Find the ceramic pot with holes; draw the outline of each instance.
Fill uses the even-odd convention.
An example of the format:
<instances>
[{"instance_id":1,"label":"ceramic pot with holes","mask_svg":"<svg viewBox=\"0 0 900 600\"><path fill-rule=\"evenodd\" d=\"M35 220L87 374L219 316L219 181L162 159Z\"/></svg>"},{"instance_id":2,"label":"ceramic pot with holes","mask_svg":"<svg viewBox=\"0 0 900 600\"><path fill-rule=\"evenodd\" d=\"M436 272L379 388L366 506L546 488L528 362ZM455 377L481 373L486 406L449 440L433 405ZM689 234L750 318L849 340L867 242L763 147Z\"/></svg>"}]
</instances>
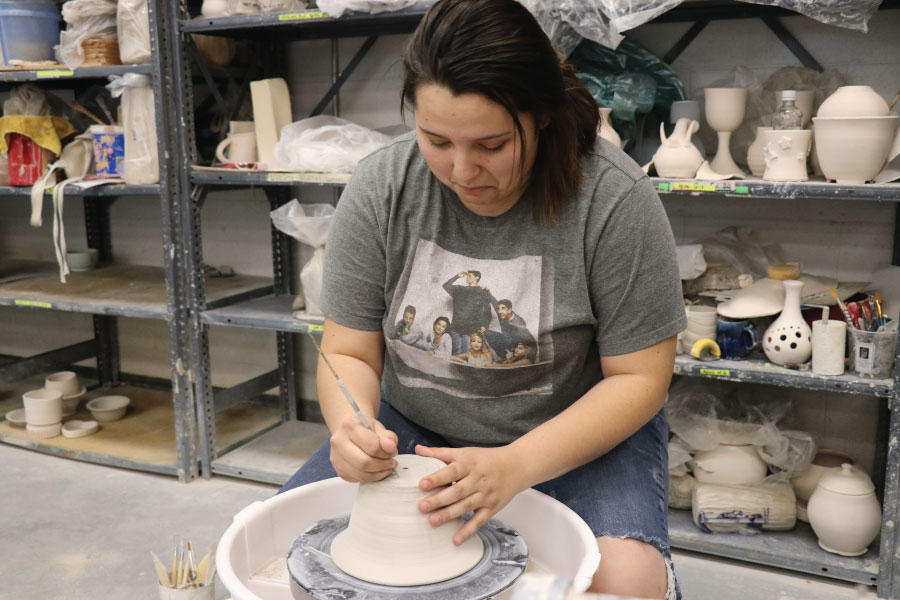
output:
<instances>
[{"instance_id":1,"label":"ceramic pot with holes","mask_svg":"<svg viewBox=\"0 0 900 600\"><path fill-rule=\"evenodd\" d=\"M881 507L875 495L873 482L866 474L857 468L845 463L841 467L829 469L820 479L808 502L807 513L811 527L818 538L820 547L827 551L844 556L857 556L865 553L878 534L881 528Z\"/></svg>"},{"instance_id":2,"label":"ceramic pot with holes","mask_svg":"<svg viewBox=\"0 0 900 600\"><path fill-rule=\"evenodd\" d=\"M812 353L811 330L803 318L800 309L800 294L804 284L798 280L787 280L783 282L785 289L785 299L784 306L779 316L768 328L763 336L763 349L768 359L773 363L783 366L787 364L799 365L807 362L810 358Z\"/></svg>"}]
</instances>

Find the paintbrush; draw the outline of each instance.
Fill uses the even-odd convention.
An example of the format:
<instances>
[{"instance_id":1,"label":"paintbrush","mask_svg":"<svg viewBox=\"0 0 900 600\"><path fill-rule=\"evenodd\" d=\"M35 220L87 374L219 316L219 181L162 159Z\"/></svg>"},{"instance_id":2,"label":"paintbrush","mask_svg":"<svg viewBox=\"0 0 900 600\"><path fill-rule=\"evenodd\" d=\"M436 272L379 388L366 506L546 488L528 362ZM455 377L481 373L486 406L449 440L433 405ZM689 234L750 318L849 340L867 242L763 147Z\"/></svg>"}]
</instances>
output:
<instances>
[{"instance_id":1,"label":"paintbrush","mask_svg":"<svg viewBox=\"0 0 900 600\"><path fill-rule=\"evenodd\" d=\"M362 412L349 390L337 373L315 339L311 332L307 331L309 336L321 357L330 370L343 394L355 412L364 427L374 432L373 428L369 421Z\"/></svg>"},{"instance_id":2,"label":"paintbrush","mask_svg":"<svg viewBox=\"0 0 900 600\"><path fill-rule=\"evenodd\" d=\"M879 324L883 327L886 323L883 312L882 305L882 296L880 292L875 293L875 300L878 318L879 318Z\"/></svg>"},{"instance_id":3,"label":"paintbrush","mask_svg":"<svg viewBox=\"0 0 900 600\"><path fill-rule=\"evenodd\" d=\"M852 318L846 306L840 298L836 288L830 288L829 293L837 302L846 321L851 328L856 328Z\"/></svg>"}]
</instances>

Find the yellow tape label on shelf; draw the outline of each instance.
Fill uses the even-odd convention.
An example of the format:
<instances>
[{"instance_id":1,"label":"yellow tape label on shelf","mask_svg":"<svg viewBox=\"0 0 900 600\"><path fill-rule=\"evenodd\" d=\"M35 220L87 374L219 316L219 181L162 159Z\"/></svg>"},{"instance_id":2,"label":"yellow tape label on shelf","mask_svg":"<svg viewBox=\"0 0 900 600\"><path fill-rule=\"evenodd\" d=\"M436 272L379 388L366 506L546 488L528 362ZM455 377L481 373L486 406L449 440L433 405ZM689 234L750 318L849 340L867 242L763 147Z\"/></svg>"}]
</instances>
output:
<instances>
[{"instance_id":1,"label":"yellow tape label on shelf","mask_svg":"<svg viewBox=\"0 0 900 600\"><path fill-rule=\"evenodd\" d=\"M324 326L320 325L309 325L307 330L314 332L323 332L324 330Z\"/></svg>"},{"instance_id":2,"label":"yellow tape label on shelf","mask_svg":"<svg viewBox=\"0 0 900 600\"><path fill-rule=\"evenodd\" d=\"M301 20L320 19L329 18L328 14L324 12L300 12L298 13L288 13L278 15L278 21L292 21Z\"/></svg>"},{"instance_id":3,"label":"yellow tape label on shelf","mask_svg":"<svg viewBox=\"0 0 900 600\"><path fill-rule=\"evenodd\" d=\"M731 376L730 370L720 369L700 368L700 374L703 375L714 376L727 377Z\"/></svg>"},{"instance_id":4,"label":"yellow tape label on shelf","mask_svg":"<svg viewBox=\"0 0 900 600\"><path fill-rule=\"evenodd\" d=\"M75 75L73 70L42 70L40 71L36 71L35 74L36 78L48 78L67 77Z\"/></svg>"},{"instance_id":5,"label":"yellow tape label on shelf","mask_svg":"<svg viewBox=\"0 0 900 600\"><path fill-rule=\"evenodd\" d=\"M23 300L15 300L15 305L19 306L50 309L54 306L51 303L39 301Z\"/></svg>"}]
</instances>

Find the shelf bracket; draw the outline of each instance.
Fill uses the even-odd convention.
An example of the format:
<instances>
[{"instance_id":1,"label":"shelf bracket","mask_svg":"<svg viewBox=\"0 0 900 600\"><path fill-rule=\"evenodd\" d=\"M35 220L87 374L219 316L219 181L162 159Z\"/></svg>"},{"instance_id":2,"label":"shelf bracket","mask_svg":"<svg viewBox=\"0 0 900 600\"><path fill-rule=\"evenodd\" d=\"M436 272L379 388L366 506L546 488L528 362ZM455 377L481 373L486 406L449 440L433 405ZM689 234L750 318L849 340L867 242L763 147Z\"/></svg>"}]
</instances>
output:
<instances>
[{"instance_id":1,"label":"shelf bracket","mask_svg":"<svg viewBox=\"0 0 900 600\"><path fill-rule=\"evenodd\" d=\"M261 395L267 390L277 387L279 387L280 381L279 371L276 369L241 383L230 388L214 392L214 404L216 413Z\"/></svg>"},{"instance_id":2,"label":"shelf bracket","mask_svg":"<svg viewBox=\"0 0 900 600\"><path fill-rule=\"evenodd\" d=\"M762 17L761 19L778 38L800 61L805 67L816 70L823 73L824 69L803 46L790 31L788 31L777 17Z\"/></svg>"},{"instance_id":3,"label":"shelf bracket","mask_svg":"<svg viewBox=\"0 0 900 600\"><path fill-rule=\"evenodd\" d=\"M709 19L698 19L690 28L670 49L662 58L665 63L671 65L693 41L709 23Z\"/></svg>"},{"instance_id":4,"label":"shelf bracket","mask_svg":"<svg viewBox=\"0 0 900 600\"><path fill-rule=\"evenodd\" d=\"M376 36L369 36L344 69L326 93L322 99L309 115L309 117L320 115L338 92L349 77L372 47L378 38L377 34Z\"/></svg>"},{"instance_id":5,"label":"shelf bracket","mask_svg":"<svg viewBox=\"0 0 900 600\"><path fill-rule=\"evenodd\" d=\"M0 384L14 382L41 373L53 372L63 368L69 367L74 363L97 356L99 350L97 340L93 339L53 350L40 354L16 360L11 363L0 366Z\"/></svg>"}]
</instances>

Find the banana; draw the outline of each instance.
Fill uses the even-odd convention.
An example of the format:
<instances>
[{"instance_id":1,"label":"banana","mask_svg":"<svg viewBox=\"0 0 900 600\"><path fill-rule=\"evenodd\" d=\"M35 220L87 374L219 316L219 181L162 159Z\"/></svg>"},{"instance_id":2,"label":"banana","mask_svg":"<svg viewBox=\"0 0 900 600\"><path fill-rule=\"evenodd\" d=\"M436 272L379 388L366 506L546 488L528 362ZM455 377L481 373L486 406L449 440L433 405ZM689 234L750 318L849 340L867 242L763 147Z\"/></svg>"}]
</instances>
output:
<instances>
[{"instance_id":1,"label":"banana","mask_svg":"<svg viewBox=\"0 0 900 600\"><path fill-rule=\"evenodd\" d=\"M690 351L690 355L695 358L702 360L714 360L721 357L721 351L716 341L710 338L703 338L695 342Z\"/></svg>"}]
</instances>

